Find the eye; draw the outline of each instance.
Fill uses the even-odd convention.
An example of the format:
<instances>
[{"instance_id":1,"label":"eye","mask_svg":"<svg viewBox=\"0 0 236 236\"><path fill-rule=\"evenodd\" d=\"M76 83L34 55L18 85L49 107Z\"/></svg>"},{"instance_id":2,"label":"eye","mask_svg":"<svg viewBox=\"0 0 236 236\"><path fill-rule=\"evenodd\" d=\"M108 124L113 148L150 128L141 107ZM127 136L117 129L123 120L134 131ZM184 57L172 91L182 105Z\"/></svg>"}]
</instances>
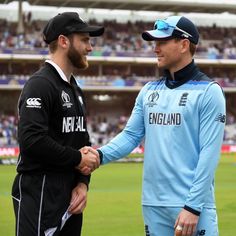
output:
<instances>
[{"instance_id":1,"label":"eye","mask_svg":"<svg viewBox=\"0 0 236 236\"><path fill-rule=\"evenodd\" d=\"M157 42L160 44L158 45L164 45L168 43L169 42L164 40L162 41Z\"/></svg>"},{"instance_id":2,"label":"eye","mask_svg":"<svg viewBox=\"0 0 236 236\"><path fill-rule=\"evenodd\" d=\"M91 46L94 47L96 44L96 39L94 38L93 37L90 41Z\"/></svg>"}]
</instances>

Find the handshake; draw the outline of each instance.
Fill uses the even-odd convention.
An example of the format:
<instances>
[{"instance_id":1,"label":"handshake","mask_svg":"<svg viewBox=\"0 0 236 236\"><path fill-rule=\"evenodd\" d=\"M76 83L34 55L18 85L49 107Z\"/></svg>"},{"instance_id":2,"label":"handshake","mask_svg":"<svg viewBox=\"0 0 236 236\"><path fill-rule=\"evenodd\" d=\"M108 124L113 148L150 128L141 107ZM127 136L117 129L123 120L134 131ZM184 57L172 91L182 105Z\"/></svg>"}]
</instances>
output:
<instances>
[{"instance_id":1,"label":"handshake","mask_svg":"<svg viewBox=\"0 0 236 236\"><path fill-rule=\"evenodd\" d=\"M87 175L91 174L92 172L100 166L100 159L98 151L89 146L85 146L79 150L81 153L81 161L79 165L75 167L77 168L76 169L80 171L82 174Z\"/></svg>"}]
</instances>

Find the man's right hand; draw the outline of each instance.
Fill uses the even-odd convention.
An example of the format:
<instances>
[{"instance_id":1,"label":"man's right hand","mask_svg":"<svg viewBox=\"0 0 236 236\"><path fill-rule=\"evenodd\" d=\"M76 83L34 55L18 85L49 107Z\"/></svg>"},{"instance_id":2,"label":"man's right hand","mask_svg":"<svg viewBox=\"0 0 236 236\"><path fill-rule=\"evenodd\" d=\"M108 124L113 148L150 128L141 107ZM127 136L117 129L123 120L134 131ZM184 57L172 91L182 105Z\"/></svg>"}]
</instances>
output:
<instances>
[{"instance_id":1,"label":"man's right hand","mask_svg":"<svg viewBox=\"0 0 236 236\"><path fill-rule=\"evenodd\" d=\"M100 163L100 160L98 152L94 149L90 147L84 146L86 147L84 147L80 149L81 155L82 156L80 164L77 166L76 167L82 174L87 175L91 174L91 172L92 172L99 167Z\"/></svg>"}]
</instances>

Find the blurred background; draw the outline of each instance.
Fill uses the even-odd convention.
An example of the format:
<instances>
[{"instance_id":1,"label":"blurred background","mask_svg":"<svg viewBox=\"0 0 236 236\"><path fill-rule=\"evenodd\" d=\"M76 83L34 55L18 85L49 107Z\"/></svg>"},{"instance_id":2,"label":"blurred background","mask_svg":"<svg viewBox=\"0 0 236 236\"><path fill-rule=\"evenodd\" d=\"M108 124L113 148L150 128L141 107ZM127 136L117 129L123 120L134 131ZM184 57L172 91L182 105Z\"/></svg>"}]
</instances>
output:
<instances>
[{"instance_id":1,"label":"blurred background","mask_svg":"<svg viewBox=\"0 0 236 236\"><path fill-rule=\"evenodd\" d=\"M22 88L32 73L39 69L42 64L48 57L48 50L41 36L42 30L48 19L64 11L77 11L83 19L91 24L105 25L105 33L103 37L92 39L93 51L88 58L90 67L86 70L76 71L75 75L78 83L82 88L86 96L88 112L88 127L90 131L92 144L96 147L103 145L123 129L129 117L137 95L142 86L149 81L155 80L163 73L156 68L157 60L153 50L153 44L142 40L140 35L144 30L152 28L154 21L158 18L164 18L170 15L184 15L193 21L198 27L201 38L195 57L195 61L204 73L216 81L222 86L225 93L227 105L227 118L222 153L223 157L218 181L227 192L219 192L218 197L222 203L222 215L226 209L230 209L221 224L225 228L222 235L233 236L233 224L227 225L232 217L236 217L235 213L236 207L235 201L236 193L235 184L236 178L232 179L235 175L236 149L236 0L230 0L197 0L193 1L185 0L161 0L149 1L121 0L117 1L111 0L94 1L90 0L34 0L22 1L0 0L0 164L5 164L0 167L0 198L7 202L6 206L11 209L10 189L15 172L15 165L19 151L17 139L17 102ZM112 235L116 236L133 235L143 235L141 213L138 209L138 214L130 217L138 219L138 223L134 223L134 232L131 227L123 227L124 222L116 226L117 222L111 224L116 228L104 233L99 225L95 233L88 226L91 222L85 225L85 235ZM134 203L134 210L127 211L134 213L139 204L140 185L142 164L139 164L135 173L137 177L128 177L123 180L117 178L117 182L124 181L127 185L127 189L123 187L120 193L130 191L135 184L137 196L131 198L129 194L126 199L129 207ZM96 182L108 171L109 177L119 165L120 169L127 168L127 174L130 167L118 164L104 171L99 170L95 175L95 180L92 184L91 191L97 199L101 199L96 195L106 189L115 189L116 194L110 195L112 199L120 190L114 184L108 187L102 186L98 188L101 183ZM0 235L13 235L14 222L12 212L5 209L3 204L0 209ZM142 162L143 147L141 143L126 161L133 162ZM95 202L91 200L91 206L88 210L88 221L94 218ZM114 215L120 210L122 216L129 214L119 208L112 211ZM137 183L129 183L127 178L138 179ZM100 223L108 222L109 216ZM125 171L116 173L125 176ZM118 204L125 195L121 194ZM122 226L123 232L116 231ZM102 201L106 205L104 198L100 196ZM113 201L112 206L117 205Z\"/></svg>"},{"instance_id":2,"label":"blurred background","mask_svg":"<svg viewBox=\"0 0 236 236\"><path fill-rule=\"evenodd\" d=\"M227 103L227 125L225 131L224 144L234 145L236 141L236 29L236 1L215 1L217 3L200 1L149 1L145 2L124 0L118 3L112 0L94 1L64 1L60 0L48 1L43 0L17 1L10 1L2 0L0 7L0 135L0 153L17 153L17 140L16 136L17 124L17 100L24 84L32 73L38 69L48 56L48 50L41 36L42 29L48 19L60 12L67 11L77 11L81 17L92 24L100 24L106 27L104 37L92 39L93 51L89 57L89 69L75 72L78 83L83 89L87 98L89 126L92 133L92 143L97 146L104 144L122 129L125 124L133 106L135 98L140 89L147 81L156 80L161 73L156 66L157 60L153 51L153 44L141 40L141 33L146 29L152 29L154 20L173 14L183 14L191 19L198 26L201 37L195 58L196 62L202 70L221 85L225 91Z\"/></svg>"}]
</instances>

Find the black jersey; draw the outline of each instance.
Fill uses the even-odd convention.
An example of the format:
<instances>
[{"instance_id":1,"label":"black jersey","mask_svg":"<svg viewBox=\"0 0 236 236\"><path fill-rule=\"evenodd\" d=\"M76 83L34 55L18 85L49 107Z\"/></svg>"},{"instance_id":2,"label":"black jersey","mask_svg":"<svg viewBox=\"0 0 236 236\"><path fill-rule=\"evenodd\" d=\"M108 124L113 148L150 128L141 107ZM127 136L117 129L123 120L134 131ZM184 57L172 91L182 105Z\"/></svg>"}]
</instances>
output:
<instances>
[{"instance_id":1,"label":"black jersey","mask_svg":"<svg viewBox=\"0 0 236 236\"><path fill-rule=\"evenodd\" d=\"M81 153L77 150L86 145L90 145L88 132L86 126L86 120L84 99L82 91L77 85L73 75L71 78L71 83L64 81L54 67L50 64L46 62L44 66L31 77L27 82L21 94L18 105L19 111L18 137L19 139L20 153L17 170L20 173L32 171L45 172L64 172L74 170L74 167L80 163L81 159Z\"/></svg>"}]
</instances>

